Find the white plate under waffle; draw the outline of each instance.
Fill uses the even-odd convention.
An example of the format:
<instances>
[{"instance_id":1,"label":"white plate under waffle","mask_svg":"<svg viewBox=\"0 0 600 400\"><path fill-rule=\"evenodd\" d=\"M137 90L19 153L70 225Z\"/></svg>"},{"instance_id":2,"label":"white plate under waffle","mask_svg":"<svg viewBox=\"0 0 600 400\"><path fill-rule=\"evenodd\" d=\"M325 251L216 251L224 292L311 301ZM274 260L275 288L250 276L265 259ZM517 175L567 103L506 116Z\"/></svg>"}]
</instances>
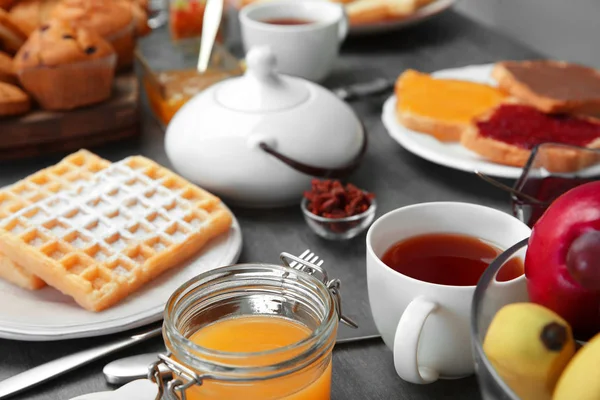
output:
<instances>
[{"instance_id":1,"label":"white plate under waffle","mask_svg":"<svg viewBox=\"0 0 600 400\"><path fill-rule=\"evenodd\" d=\"M242 233L238 222L235 218L229 232L211 241L204 247L199 256L183 265L166 272L111 308L99 313L87 311L80 307L69 297L50 287L46 287L37 291L30 291L22 289L0 280L0 338L33 341L49 341L98 336L120 332L145 325L162 319L164 306L172 293L181 285L193 277L208 270L236 263L242 249Z\"/></svg>"},{"instance_id":2,"label":"white plate under waffle","mask_svg":"<svg viewBox=\"0 0 600 400\"><path fill-rule=\"evenodd\" d=\"M392 96L384 104L382 116L382 120L390 136L408 151L424 159L440 165L472 173L477 170L487 175L504 178L517 178L521 175L522 169L517 167L512 167L494 163L465 148L459 143L448 143L440 142L430 135L420 133L406 128L397 121L395 108L396 104L396 96ZM466 80L494 85L495 83L490 76L493 64L486 64L439 71L431 74L436 77Z\"/></svg>"}]
</instances>

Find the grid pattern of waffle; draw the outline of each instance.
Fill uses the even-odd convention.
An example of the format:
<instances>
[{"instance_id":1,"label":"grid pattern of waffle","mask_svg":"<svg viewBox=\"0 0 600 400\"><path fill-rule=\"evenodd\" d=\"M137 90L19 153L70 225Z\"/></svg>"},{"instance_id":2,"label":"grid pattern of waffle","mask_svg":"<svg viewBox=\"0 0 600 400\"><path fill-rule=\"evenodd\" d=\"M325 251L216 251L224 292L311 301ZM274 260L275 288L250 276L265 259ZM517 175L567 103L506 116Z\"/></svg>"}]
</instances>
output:
<instances>
[{"instance_id":1,"label":"grid pattern of waffle","mask_svg":"<svg viewBox=\"0 0 600 400\"><path fill-rule=\"evenodd\" d=\"M42 170L0 191L0 221L29 205L39 202L61 190L67 190L76 186L91 177L93 173L98 172L108 167L111 163L89 152L82 150L67 157L56 165ZM34 274L11 260L0 252L0 278L27 289L36 290L46 286L45 282Z\"/></svg>"},{"instance_id":2,"label":"grid pattern of waffle","mask_svg":"<svg viewBox=\"0 0 600 400\"><path fill-rule=\"evenodd\" d=\"M35 275L62 292L73 297L77 303L88 310L99 311L113 305L164 271L177 265L195 253L210 239L228 230L232 222L232 216L217 197L193 185L166 169L143 157L131 157L113 164L84 150L72 155L53 167L40 171L0 193L0 216L6 217L0 221L0 251L16 265Z\"/></svg>"}]
</instances>

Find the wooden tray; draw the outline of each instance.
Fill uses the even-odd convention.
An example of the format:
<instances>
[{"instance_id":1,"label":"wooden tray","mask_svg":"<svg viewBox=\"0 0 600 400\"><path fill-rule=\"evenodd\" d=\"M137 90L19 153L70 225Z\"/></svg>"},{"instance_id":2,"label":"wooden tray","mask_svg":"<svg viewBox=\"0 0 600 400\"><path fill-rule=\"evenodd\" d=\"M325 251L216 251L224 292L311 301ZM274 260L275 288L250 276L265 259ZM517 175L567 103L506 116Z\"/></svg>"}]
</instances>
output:
<instances>
[{"instance_id":1,"label":"wooden tray","mask_svg":"<svg viewBox=\"0 0 600 400\"><path fill-rule=\"evenodd\" d=\"M67 152L77 150L84 147L91 147L138 135L140 131L139 99L140 93L138 80L134 71L123 74L119 74L115 79L112 98L99 104L66 112L50 112L37 109L23 116L4 120L0 120L0 160L7 160L37 156L57 152Z\"/></svg>"}]
</instances>

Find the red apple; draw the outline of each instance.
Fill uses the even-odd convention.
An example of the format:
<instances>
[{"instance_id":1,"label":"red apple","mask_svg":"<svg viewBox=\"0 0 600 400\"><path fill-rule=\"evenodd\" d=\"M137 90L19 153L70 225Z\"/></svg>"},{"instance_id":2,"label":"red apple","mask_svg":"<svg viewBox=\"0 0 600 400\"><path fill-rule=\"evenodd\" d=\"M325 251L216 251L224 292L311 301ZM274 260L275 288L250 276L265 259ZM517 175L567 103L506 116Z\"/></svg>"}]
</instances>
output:
<instances>
[{"instance_id":1,"label":"red apple","mask_svg":"<svg viewBox=\"0 0 600 400\"><path fill-rule=\"evenodd\" d=\"M553 202L533 228L525 260L525 272L529 294L531 301L549 308L557 313L570 323L577 338L584 340L600 332L600 180L579 186L565 193Z\"/></svg>"}]
</instances>

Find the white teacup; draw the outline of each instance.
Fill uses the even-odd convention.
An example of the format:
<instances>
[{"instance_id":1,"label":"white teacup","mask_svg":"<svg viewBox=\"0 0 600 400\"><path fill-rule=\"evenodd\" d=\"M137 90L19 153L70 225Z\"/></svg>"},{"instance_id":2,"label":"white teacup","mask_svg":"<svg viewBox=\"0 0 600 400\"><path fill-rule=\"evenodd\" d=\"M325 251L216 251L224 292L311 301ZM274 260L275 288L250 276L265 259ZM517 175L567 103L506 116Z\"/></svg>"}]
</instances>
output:
<instances>
[{"instance_id":1,"label":"white teacup","mask_svg":"<svg viewBox=\"0 0 600 400\"><path fill-rule=\"evenodd\" d=\"M315 0L282 0L256 3L243 7L239 14L242 37L246 53L254 46L269 46L276 57L278 72L299 77L318 82L324 79L330 72L339 53L339 49L348 32L348 22L342 5ZM283 25L264 22L283 19L290 19L310 21L310 23L295 25Z\"/></svg>"},{"instance_id":2,"label":"white teacup","mask_svg":"<svg viewBox=\"0 0 600 400\"><path fill-rule=\"evenodd\" d=\"M379 218L370 228L366 238L367 251L366 255L368 291L371 310L377 328L387 346L393 351L395 370L401 378L412 383L424 384L433 382L440 378L452 379L467 376L474 372L474 362L472 356L469 325L472 299L476 286L451 286L429 283L406 276L390 268L382 262L381 258L387 250L397 242L419 235L434 233L453 233L476 237L505 249L530 236L530 228L509 214L490 208L474 204L450 202L433 202L404 207L390 212ZM526 281L523 275L507 282L496 282L498 297L495 301L500 304L527 300Z\"/></svg>"}]
</instances>

